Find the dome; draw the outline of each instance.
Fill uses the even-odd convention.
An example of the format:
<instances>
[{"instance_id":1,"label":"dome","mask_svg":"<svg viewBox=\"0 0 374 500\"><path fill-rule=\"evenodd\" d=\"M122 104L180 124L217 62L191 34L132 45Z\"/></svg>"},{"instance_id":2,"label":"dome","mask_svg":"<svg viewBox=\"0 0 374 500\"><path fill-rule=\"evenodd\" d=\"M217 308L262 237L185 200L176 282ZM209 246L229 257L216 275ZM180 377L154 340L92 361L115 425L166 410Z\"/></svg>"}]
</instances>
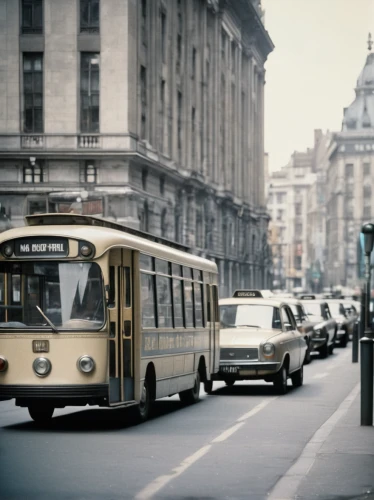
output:
<instances>
[{"instance_id":1,"label":"dome","mask_svg":"<svg viewBox=\"0 0 374 500\"><path fill-rule=\"evenodd\" d=\"M357 89L365 87L370 87L374 90L374 53L370 53L367 58L366 63L362 71L361 72L357 81Z\"/></svg>"},{"instance_id":2,"label":"dome","mask_svg":"<svg viewBox=\"0 0 374 500\"><path fill-rule=\"evenodd\" d=\"M342 127L342 131L351 130L374 129L374 53L370 53L367 57L365 65L360 74L357 81L357 86L355 90L356 94L355 100L351 103L349 107L344 110L344 117Z\"/></svg>"}]
</instances>

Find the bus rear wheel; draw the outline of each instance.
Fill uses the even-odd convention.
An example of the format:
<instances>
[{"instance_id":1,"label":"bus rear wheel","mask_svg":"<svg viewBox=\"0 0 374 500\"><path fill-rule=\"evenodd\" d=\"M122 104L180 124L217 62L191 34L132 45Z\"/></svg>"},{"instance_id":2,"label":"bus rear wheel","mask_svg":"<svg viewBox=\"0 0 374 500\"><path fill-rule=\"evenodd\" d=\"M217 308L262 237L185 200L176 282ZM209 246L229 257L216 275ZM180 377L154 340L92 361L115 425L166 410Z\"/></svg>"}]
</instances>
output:
<instances>
[{"instance_id":1,"label":"bus rear wheel","mask_svg":"<svg viewBox=\"0 0 374 500\"><path fill-rule=\"evenodd\" d=\"M44 424L50 422L54 412L54 407L52 406L29 406L28 409L30 415L33 420L37 423Z\"/></svg>"},{"instance_id":2,"label":"bus rear wheel","mask_svg":"<svg viewBox=\"0 0 374 500\"><path fill-rule=\"evenodd\" d=\"M199 399L200 389L200 374L198 370L196 373L195 379L195 383L193 388L180 392L179 395L180 399L182 403L188 405L196 403Z\"/></svg>"},{"instance_id":3,"label":"bus rear wheel","mask_svg":"<svg viewBox=\"0 0 374 500\"><path fill-rule=\"evenodd\" d=\"M142 422L146 421L148 418L150 413L151 401L151 396L149 384L147 378L144 381L143 387L140 400L138 405L137 408L137 416L139 421Z\"/></svg>"}]
</instances>

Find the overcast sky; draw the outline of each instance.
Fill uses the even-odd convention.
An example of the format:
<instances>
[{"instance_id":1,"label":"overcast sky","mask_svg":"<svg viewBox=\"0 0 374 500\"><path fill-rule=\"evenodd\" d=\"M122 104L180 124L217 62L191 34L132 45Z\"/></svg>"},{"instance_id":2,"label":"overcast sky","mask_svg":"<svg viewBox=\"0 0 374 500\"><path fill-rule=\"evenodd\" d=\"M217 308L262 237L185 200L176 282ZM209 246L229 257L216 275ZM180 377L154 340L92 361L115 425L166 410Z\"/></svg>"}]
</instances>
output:
<instances>
[{"instance_id":1,"label":"overcast sky","mask_svg":"<svg viewBox=\"0 0 374 500\"><path fill-rule=\"evenodd\" d=\"M271 171L278 170L287 163L293 151L304 151L313 145L314 129L337 131L341 129L343 110L355 99L354 88L360 72L364 65L368 53L367 42L369 32L374 36L374 0L262 0L262 6L265 11L265 26L275 46L266 63L265 110L265 151L269 153L269 165Z\"/></svg>"}]
</instances>

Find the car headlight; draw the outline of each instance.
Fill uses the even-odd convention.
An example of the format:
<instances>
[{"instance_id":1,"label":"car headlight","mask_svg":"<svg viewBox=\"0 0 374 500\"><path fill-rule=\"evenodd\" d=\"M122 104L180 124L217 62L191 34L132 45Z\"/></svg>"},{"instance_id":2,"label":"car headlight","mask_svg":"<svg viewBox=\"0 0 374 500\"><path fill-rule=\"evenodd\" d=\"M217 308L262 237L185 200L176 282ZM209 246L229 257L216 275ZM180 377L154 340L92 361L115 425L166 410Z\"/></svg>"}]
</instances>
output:
<instances>
[{"instance_id":1,"label":"car headlight","mask_svg":"<svg viewBox=\"0 0 374 500\"><path fill-rule=\"evenodd\" d=\"M95 362L92 357L91 357L87 355L83 355L78 359L77 364L78 369L83 373L89 373L93 371L95 367Z\"/></svg>"},{"instance_id":2,"label":"car headlight","mask_svg":"<svg viewBox=\"0 0 374 500\"><path fill-rule=\"evenodd\" d=\"M34 372L39 376L42 377L47 376L50 372L52 367L51 363L48 358L40 357L34 360L33 365Z\"/></svg>"},{"instance_id":3,"label":"car headlight","mask_svg":"<svg viewBox=\"0 0 374 500\"><path fill-rule=\"evenodd\" d=\"M265 343L263 346L263 353L265 357L270 357L274 355L275 353L275 348L273 344L271 343Z\"/></svg>"},{"instance_id":4,"label":"car headlight","mask_svg":"<svg viewBox=\"0 0 374 500\"><path fill-rule=\"evenodd\" d=\"M321 337L322 335L322 329L315 329L314 332L314 336L317 337Z\"/></svg>"}]
</instances>

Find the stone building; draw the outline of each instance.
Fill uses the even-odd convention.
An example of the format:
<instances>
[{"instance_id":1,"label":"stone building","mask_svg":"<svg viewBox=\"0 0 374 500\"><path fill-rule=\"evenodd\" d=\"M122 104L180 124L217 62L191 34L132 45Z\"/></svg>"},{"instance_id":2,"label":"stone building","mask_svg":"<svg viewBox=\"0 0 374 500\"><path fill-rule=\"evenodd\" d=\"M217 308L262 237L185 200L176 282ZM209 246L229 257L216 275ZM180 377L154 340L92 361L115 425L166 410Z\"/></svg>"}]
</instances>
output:
<instances>
[{"instance_id":1,"label":"stone building","mask_svg":"<svg viewBox=\"0 0 374 500\"><path fill-rule=\"evenodd\" d=\"M352 287L358 284L357 271L357 251L358 239L363 222L372 221L374 214L374 191L372 187L374 183L374 55L371 51L372 45L369 37L369 52L364 66L358 78L355 90L356 97L349 107L344 109L344 115L341 132L334 133L329 151L329 164L327 170L326 224L327 244L327 279L330 286L335 287L345 286Z\"/></svg>"},{"instance_id":2,"label":"stone building","mask_svg":"<svg viewBox=\"0 0 374 500\"><path fill-rule=\"evenodd\" d=\"M268 197L268 209L271 217L270 228L274 270L274 277L273 288L291 291L306 289L307 282L308 257L307 253L308 243L308 194L310 187L314 184L316 176L313 172L313 149L309 149L305 152L294 152L288 164L280 170L274 172L269 176Z\"/></svg>"},{"instance_id":3,"label":"stone building","mask_svg":"<svg viewBox=\"0 0 374 500\"><path fill-rule=\"evenodd\" d=\"M230 294L235 287L268 285L269 254L267 244L268 217L264 197L264 63L274 47L261 19L261 6L258 0L33 0L0 0L0 201L2 210L13 226L21 225L26 214L42 212L76 212L102 216L184 244L193 252L216 261L220 269L222 295Z\"/></svg>"}]
</instances>

